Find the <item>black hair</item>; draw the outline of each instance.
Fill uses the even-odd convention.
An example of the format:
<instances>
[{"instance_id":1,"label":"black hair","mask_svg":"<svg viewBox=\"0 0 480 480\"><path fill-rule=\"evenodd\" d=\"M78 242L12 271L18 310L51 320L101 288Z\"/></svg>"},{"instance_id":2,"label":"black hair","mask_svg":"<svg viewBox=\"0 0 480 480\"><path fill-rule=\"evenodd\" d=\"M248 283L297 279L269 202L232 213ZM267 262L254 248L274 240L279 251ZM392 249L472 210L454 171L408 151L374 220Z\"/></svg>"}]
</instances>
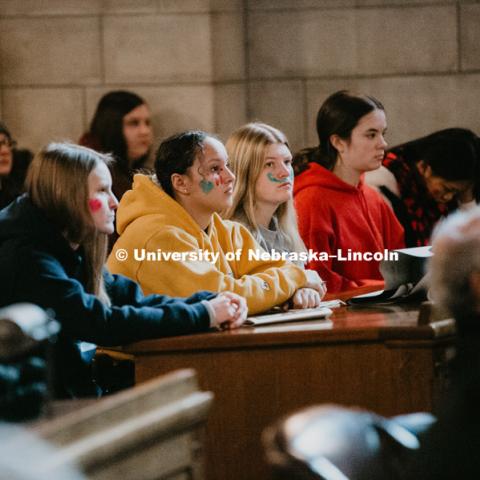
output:
<instances>
[{"instance_id":1,"label":"black hair","mask_svg":"<svg viewBox=\"0 0 480 480\"><path fill-rule=\"evenodd\" d=\"M171 136L162 142L157 150L154 167L156 176L161 186L165 192L174 198L174 193L171 178L173 173L184 174L192 166L198 154L202 152L206 138L213 136L202 131L194 130L190 130Z\"/></svg>"},{"instance_id":2,"label":"black hair","mask_svg":"<svg viewBox=\"0 0 480 480\"><path fill-rule=\"evenodd\" d=\"M0 121L0 134L4 134L11 142L12 138L12 137L10 132L7 127L4 123Z\"/></svg>"},{"instance_id":3,"label":"black hair","mask_svg":"<svg viewBox=\"0 0 480 480\"><path fill-rule=\"evenodd\" d=\"M296 174L300 173L306 169L309 162L314 162L319 164L332 171L337 161L338 152L331 143L330 138L332 135L336 135L345 140L349 139L352 131L360 120L364 116L376 109L385 110L380 101L371 96L354 94L346 90L342 90L336 92L328 97L321 106L318 112L316 122L316 126L319 143L318 147L303 149L295 155L293 161Z\"/></svg>"},{"instance_id":4,"label":"black hair","mask_svg":"<svg viewBox=\"0 0 480 480\"><path fill-rule=\"evenodd\" d=\"M123 117L136 108L141 105L146 104L145 100L138 95L128 91L119 90L110 92L104 95L100 100L97 106L96 111L92 120L89 133L98 142L102 152L111 153L120 167L127 171L129 170L127 154L127 144L123 132ZM146 155L136 162L138 166L142 165L148 156Z\"/></svg>"},{"instance_id":5,"label":"black hair","mask_svg":"<svg viewBox=\"0 0 480 480\"><path fill-rule=\"evenodd\" d=\"M33 155L31 151L27 149L20 149L16 148L16 143L13 139L11 134L6 125L0 121L0 133L6 136L11 143L12 153L12 168L8 176L14 183L16 188L20 192L23 187L23 183L30 163L33 157Z\"/></svg>"},{"instance_id":6,"label":"black hair","mask_svg":"<svg viewBox=\"0 0 480 480\"><path fill-rule=\"evenodd\" d=\"M415 163L422 161L431 168L433 175L440 177L448 181L473 181L477 185L478 179L480 148L480 138L470 130L462 128L449 128L437 131L420 138L394 147L389 150L405 159L405 161Z\"/></svg>"}]
</instances>

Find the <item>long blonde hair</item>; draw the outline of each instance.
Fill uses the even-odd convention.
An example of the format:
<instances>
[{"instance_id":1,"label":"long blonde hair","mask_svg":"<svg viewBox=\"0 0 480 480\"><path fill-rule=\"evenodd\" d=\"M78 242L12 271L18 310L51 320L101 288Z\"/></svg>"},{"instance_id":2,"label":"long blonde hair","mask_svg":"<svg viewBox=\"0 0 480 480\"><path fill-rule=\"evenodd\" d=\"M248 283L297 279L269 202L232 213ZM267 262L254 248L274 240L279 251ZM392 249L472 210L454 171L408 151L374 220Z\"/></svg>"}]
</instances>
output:
<instances>
[{"instance_id":1,"label":"long blonde hair","mask_svg":"<svg viewBox=\"0 0 480 480\"><path fill-rule=\"evenodd\" d=\"M26 181L26 189L33 204L42 210L48 219L57 226L68 242L84 246L85 264L86 291L99 297L101 301L109 306L110 300L104 286L102 271L106 259L108 238L106 234L100 233L95 229L90 211L88 207L88 177L99 163L109 164L112 158L108 155L100 154L88 148L66 143L51 143L40 151L34 158L29 168Z\"/></svg>"},{"instance_id":2,"label":"long blonde hair","mask_svg":"<svg viewBox=\"0 0 480 480\"><path fill-rule=\"evenodd\" d=\"M281 131L269 125L258 122L253 122L245 125L233 132L226 142L226 146L232 170L236 177L233 195L233 204L225 213L225 219L244 219L251 230L255 232L260 228L255 217L255 207L256 203L255 190L258 178L264 167L264 163L268 146L274 144L283 144L289 147L287 138ZM298 230L296 214L292 198L278 207L275 213L281 232L285 235L291 251L301 252L307 250L300 236Z\"/></svg>"}]
</instances>

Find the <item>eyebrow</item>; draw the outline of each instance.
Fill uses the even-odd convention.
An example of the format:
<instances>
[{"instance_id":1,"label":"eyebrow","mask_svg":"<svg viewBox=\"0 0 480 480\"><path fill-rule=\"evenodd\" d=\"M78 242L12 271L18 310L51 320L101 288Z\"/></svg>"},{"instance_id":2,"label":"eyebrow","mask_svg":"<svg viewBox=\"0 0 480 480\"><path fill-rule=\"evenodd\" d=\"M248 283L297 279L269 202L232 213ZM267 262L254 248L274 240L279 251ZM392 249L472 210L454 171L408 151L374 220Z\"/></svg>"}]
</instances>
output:
<instances>
[{"instance_id":1,"label":"eyebrow","mask_svg":"<svg viewBox=\"0 0 480 480\"><path fill-rule=\"evenodd\" d=\"M218 157L210 159L205 163L210 164L216 162L223 162L228 163L228 159L224 160L220 158L216 158Z\"/></svg>"},{"instance_id":2,"label":"eyebrow","mask_svg":"<svg viewBox=\"0 0 480 480\"><path fill-rule=\"evenodd\" d=\"M274 160L278 158L278 156L269 156L265 157L265 160L270 160L268 159ZM279 156L283 159L290 159L294 157L290 154L291 155L287 155Z\"/></svg>"},{"instance_id":3,"label":"eyebrow","mask_svg":"<svg viewBox=\"0 0 480 480\"><path fill-rule=\"evenodd\" d=\"M387 132L388 129L386 128L382 130L381 130L374 128L370 128L365 132L380 132L380 131L384 133Z\"/></svg>"}]
</instances>

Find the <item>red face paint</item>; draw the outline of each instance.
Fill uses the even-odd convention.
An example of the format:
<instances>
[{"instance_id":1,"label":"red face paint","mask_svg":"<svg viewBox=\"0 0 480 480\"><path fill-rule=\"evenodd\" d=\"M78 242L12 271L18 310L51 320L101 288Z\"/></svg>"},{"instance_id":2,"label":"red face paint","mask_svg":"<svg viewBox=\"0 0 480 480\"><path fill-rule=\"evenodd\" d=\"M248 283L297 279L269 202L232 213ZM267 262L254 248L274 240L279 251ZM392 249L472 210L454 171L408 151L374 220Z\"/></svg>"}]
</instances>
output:
<instances>
[{"instance_id":1,"label":"red face paint","mask_svg":"<svg viewBox=\"0 0 480 480\"><path fill-rule=\"evenodd\" d=\"M214 181L216 186L219 186L224 184L225 183L224 179L221 175L217 174L214 177Z\"/></svg>"},{"instance_id":2,"label":"red face paint","mask_svg":"<svg viewBox=\"0 0 480 480\"><path fill-rule=\"evenodd\" d=\"M93 212L95 212L101 209L102 207L102 203L100 200L96 199L90 199L88 202L90 210Z\"/></svg>"}]
</instances>

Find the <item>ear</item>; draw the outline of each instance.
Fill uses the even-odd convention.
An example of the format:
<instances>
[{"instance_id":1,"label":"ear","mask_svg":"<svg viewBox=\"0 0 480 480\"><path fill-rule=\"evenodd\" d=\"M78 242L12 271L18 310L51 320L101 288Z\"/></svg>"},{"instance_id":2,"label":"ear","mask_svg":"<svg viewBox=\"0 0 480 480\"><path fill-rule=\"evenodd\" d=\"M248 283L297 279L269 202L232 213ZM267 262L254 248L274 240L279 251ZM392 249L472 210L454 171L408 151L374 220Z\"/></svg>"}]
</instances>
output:
<instances>
[{"instance_id":1,"label":"ear","mask_svg":"<svg viewBox=\"0 0 480 480\"><path fill-rule=\"evenodd\" d=\"M331 145L336 149L338 153L343 153L344 149L345 149L346 141L342 139L339 135L335 134L334 134L329 137L329 138Z\"/></svg>"},{"instance_id":2,"label":"ear","mask_svg":"<svg viewBox=\"0 0 480 480\"><path fill-rule=\"evenodd\" d=\"M423 160L421 160L417 163L417 167L420 173L426 178L430 178L432 174L432 170L430 166L426 164Z\"/></svg>"},{"instance_id":3,"label":"ear","mask_svg":"<svg viewBox=\"0 0 480 480\"><path fill-rule=\"evenodd\" d=\"M177 173L173 173L171 177L172 187L176 194L180 194L187 195L189 194L189 187L188 176Z\"/></svg>"}]
</instances>

